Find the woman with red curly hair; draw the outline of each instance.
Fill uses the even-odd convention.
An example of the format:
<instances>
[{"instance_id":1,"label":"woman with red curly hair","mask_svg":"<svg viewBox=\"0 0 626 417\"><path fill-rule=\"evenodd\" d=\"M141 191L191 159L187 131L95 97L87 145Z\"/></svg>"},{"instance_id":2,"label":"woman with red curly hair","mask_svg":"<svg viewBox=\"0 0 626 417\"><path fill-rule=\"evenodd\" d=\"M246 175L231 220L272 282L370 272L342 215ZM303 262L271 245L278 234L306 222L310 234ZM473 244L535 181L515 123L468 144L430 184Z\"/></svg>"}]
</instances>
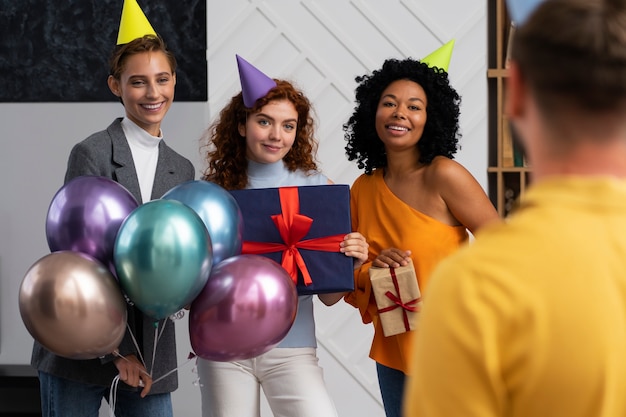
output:
<instances>
[{"instance_id":1,"label":"woman with red curly hair","mask_svg":"<svg viewBox=\"0 0 626 417\"><path fill-rule=\"evenodd\" d=\"M317 143L314 137L314 122L311 116L311 104L304 94L287 81L270 79L239 57L240 73L243 91L233 97L208 130L206 159L208 166L202 179L218 184L227 190L333 184L319 169L314 159ZM198 358L198 371L201 385L203 417L258 417L260 413L260 390L261 386L275 417L297 416L301 417L336 416L337 412L326 388L316 354L316 342L312 295L298 296L298 311L293 325L287 335L276 348L255 358L233 362L219 362ZM341 244L341 252L353 258L356 269L367 259L367 243L360 233L348 233ZM335 304L345 294L318 294L319 299L326 305ZM246 71L252 71L254 80L251 84L244 79Z\"/></svg>"},{"instance_id":2,"label":"woman with red curly hair","mask_svg":"<svg viewBox=\"0 0 626 417\"><path fill-rule=\"evenodd\" d=\"M314 157L318 142L314 138L314 122L311 116L311 105L308 99L288 81L276 80L276 86L263 97L259 98L252 108L246 108L242 92L233 97L220 113L218 120L213 123L209 129L208 145L210 149L206 155L208 167L204 173L204 179L218 184L227 190L263 187L250 187L249 162L265 164L273 164L282 160L287 171L294 174L298 173L307 179L308 185L318 185L331 183L328 179L319 172ZM276 132L271 131L271 122L268 118L268 110L287 110L291 117L285 124L277 126L282 132L289 133L288 138L272 137ZM267 129L267 145L261 145L262 140L245 134ZM271 184L262 186L275 187L282 186L281 178L271 177ZM281 142L280 150L268 144Z\"/></svg>"}]
</instances>

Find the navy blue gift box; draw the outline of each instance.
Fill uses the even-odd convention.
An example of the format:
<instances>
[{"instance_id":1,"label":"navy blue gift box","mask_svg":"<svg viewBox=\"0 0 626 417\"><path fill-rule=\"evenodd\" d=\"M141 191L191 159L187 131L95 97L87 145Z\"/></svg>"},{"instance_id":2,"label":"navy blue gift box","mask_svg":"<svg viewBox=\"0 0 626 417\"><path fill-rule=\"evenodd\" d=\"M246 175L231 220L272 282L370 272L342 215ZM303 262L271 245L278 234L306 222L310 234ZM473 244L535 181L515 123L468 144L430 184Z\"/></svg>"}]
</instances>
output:
<instances>
[{"instance_id":1,"label":"navy blue gift box","mask_svg":"<svg viewBox=\"0 0 626 417\"><path fill-rule=\"evenodd\" d=\"M353 291L354 287L353 272L353 258L341 254L339 244L351 230L349 187L345 185L309 186L237 190L230 191L240 207L244 222L242 254L259 254L267 257L282 265L296 282L299 295L322 293Z\"/></svg>"}]
</instances>

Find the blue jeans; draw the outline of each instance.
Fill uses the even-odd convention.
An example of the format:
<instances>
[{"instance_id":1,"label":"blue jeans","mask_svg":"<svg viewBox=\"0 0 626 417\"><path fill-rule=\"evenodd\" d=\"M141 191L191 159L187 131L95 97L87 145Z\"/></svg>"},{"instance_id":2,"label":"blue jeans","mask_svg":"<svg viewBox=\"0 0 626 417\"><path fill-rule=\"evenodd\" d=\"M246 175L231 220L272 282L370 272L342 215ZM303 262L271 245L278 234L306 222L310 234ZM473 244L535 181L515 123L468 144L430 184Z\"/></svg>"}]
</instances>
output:
<instances>
[{"instance_id":1,"label":"blue jeans","mask_svg":"<svg viewBox=\"0 0 626 417\"><path fill-rule=\"evenodd\" d=\"M98 417L102 399L108 400L110 388L73 381L42 372L39 372L42 406L42 417ZM140 398L140 391L128 391L117 388L116 393L116 406L115 413L116 417L173 417L170 393L149 395L144 398Z\"/></svg>"},{"instance_id":2,"label":"blue jeans","mask_svg":"<svg viewBox=\"0 0 626 417\"><path fill-rule=\"evenodd\" d=\"M402 404L405 381L405 374L401 371L376 363L377 374L386 417L402 417Z\"/></svg>"}]
</instances>

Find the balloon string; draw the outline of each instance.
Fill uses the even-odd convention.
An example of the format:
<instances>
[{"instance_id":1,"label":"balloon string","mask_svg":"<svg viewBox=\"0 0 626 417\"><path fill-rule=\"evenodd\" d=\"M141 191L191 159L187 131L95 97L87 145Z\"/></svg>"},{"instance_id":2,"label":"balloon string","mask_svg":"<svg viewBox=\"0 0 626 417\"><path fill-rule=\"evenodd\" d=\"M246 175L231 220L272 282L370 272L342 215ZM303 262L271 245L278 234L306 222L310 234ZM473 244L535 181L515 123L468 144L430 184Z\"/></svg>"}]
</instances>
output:
<instances>
[{"instance_id":1,"label":"balloon string","mask_svg":"<svg viewBox=\"0 0 626 417\"><path fill-rule=\"evenodd\" d=\"M151 377L151 375L143 369L138 366L125 357L120 354L118 350L116 350L112 352L113 355L126 361L134 366L141 372ZM119 374L118 376L115 378L119 378ZM140 385L142 382L143 381L140 381ZM143 364L144 366L145 368L145 364Z\"/></svg>"},{"instance_id":2,"label":"balloon string","mask_svg":"<svg viewBox=\"0 0 626 417\"><path fill-rule=\"evenodd\" d=\"M188 360L184 363L175 368L156 379L154 381L153 379L153 384L157 382L171 374L181 368L185 366L197 357L196 356L195 354L190 353Z\"/></svg>"},{"instance_id":3,"label":"balloon string","mask_svg":"<svg viewBox=\"0 0 626 417\"><path fill-rule=\"evenodd\" d=\"M154 343L153 348L151 365L150 370L150 375L152 378L152 374L155 360L157 346L159 338L159 328L158 330L159 323L155 321L155 332Z\"/></svg>"},{"instance_id":4,"label":"balloon string","mask_svg":"<svg viewBox=\"0 0 626 417\"><path fill-rule=\"evenodd\" d=\"M163 327L162 325L160 332L159 329L159 321L156 321L154 325L155 327L155 340L153 348L152 363L151 369L150 372L150 376L152 376L156 353L157 346L166 328L167 321L170 317L163 319Z\"/></svg>"},{"instance_id":5,"label":"balloon string","mask_svg":"<svg viewBox=\"0 0 626 417\"><path fill-rule=\"evenodd\" d=\"M129 332L134 345L143 366L146 367L146 366L141 350L138 345L138 343L127 321L126 325ZM117 356L122 357L118 352Z\"/></svg>"},{"instance_id":6,"label":"balloon string","mask_svg":"<svg viewBox=\"0 0 626 417\"><path fill-rule=\"evenodd\" d=\"M155 322L155 341L153 349L153 353L152 357L151 368L149 373L138 367L137 368L142 372L152 378L152 372L154 365L158 341L159 341L164 332L166 327L165 325L168 318L166 318L160 332L159 331L159 321ZM138 345L137 341L128 323L126 323L129 332L132 340L142 364L146 368L146 364L142 354L141 350ZM128 359L120 354L118 350L112 352L113 355L123 359L130 363Z\"/></svg>"},{"instance_id":7,"label":"balloon string","mask_svg":"<svg viewBox=\"0 0 626 417\"><path fill-rule=\"evenodd\" d=\"M190 362L196 357L194 353L190 353L188 360L186 362L171 370L166 373L158 378L153 380L153 384L161 380L179 369L186 365ZM125 360L130 363L133 363L130 361L126 358L120 355L119 352L115 351L114 350L113 355L114 355ZM141 372L149 376L151 376L151 375L142 369L135 365ZM117 379L119 380L119 375L117 375L114 380Z\"/></svg>"},{"instance_id":8,"label":"balloon string","mask_svg":"<svg viewBox=\"0 0 626 417\"><path fill-rule=\"evenodd\" d=\"M168 317L164 319L163 324L163 325L159 334L157 341L159 341L163 334L166 328L166 324L168 319L171 319ZM158 324L157 325L158 327Z\"/></svg>"},{"instance_id":9,"label":"balloon string","mask_svg":"<svg viewBox=\"0 0 626 417\"><path fill-rule=\"evenodd\" d=\"M109 397L109 416L111 417L115 417L116 400L116 396L118 384L120 379L119 375L116 375L113 380L110 388Z\"/></svg>"}]
</instances>

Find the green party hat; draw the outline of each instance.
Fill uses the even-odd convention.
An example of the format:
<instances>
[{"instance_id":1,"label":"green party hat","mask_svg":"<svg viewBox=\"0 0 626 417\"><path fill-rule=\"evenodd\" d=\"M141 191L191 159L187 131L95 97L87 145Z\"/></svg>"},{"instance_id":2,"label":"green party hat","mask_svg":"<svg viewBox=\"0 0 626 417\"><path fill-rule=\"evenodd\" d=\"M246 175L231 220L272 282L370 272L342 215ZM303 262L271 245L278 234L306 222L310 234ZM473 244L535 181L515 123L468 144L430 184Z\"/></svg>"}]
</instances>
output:
<instances>
[{"instance_id":1,"label":"green party hat","mask_svg":"<svg viewBox=\"0 0 626 417\"><path fill-rule=\"evenodd\" d=\"M447 73L455 41L454 38L448 42L437 49L422 59L421 58L421 62L426 63L430 67L437 67L442 69Z\"/></svg>"}]
</instances>

